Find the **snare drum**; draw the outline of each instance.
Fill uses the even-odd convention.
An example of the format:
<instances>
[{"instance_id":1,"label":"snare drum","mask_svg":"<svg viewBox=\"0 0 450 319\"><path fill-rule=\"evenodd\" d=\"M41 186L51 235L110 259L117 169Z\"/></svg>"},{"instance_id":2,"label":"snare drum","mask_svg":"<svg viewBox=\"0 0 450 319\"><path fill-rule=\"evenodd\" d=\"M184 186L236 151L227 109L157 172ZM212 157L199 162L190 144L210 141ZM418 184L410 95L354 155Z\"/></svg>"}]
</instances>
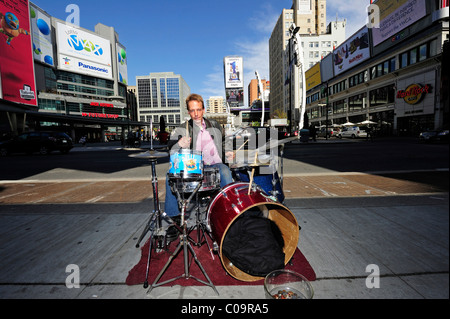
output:
<instances>
[{"instance_id":1,"label":"snare drum","mask_svg":"<svg viewBox=\"0 0 450 319\"><path fill-rule=\"evenodd\" d=\"M202 184L198 192L211 192L220 189L220 175L218 167L205 167L203 171L203 177ZM180 193L189 194L193 192L200 182L201 181L185 181L182 179L177 179L175 182L176 187Z\"/></svg>"},{"instance_id":2,"label":"snare drum","mask_svg":"<svg viewBox=\"0 0 450 319\"><path fill-rule=\"evenodd\" d=\"M178 149L180 150L170 152L170 165L168 173L169 178L173 179L177 179L181 178L185 180L198 180L202 178L203 174L203 168L202 155L201 151L192 150L188 149Z\"/></svg>"}]
</instances>

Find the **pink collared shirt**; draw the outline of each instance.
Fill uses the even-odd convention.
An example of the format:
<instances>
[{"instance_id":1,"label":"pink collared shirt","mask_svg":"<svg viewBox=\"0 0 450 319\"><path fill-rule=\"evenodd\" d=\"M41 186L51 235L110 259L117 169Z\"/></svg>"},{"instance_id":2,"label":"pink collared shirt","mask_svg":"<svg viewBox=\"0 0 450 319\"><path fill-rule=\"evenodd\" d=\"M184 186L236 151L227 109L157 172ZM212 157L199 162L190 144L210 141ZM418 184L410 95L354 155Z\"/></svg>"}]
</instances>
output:
<instances>
[{"instance_id":1,"label":"pink collared shirt","mask_svg":"<svg viewBox=\"0 0 450 319\"><path fill-rule=\"evenodd\" d=\"M202 126L197 137L196 150L202 151L202 159L204 164L207 165L222 163L222 161L218 153L218 151L210 134L206 129L206 125L204 120L202 120Z\"/></svg>"}]
</instances>

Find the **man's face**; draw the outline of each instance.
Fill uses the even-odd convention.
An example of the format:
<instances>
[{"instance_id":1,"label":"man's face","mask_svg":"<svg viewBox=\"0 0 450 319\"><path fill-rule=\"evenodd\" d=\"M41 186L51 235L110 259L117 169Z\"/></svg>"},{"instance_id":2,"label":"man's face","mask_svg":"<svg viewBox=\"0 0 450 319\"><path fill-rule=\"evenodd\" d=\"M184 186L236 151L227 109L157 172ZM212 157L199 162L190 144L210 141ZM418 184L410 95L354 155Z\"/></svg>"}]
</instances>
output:
<instances>
[{"instance_id":1,"label":"man's face","mask_svg":"<svg viewBox=\"0 0 450 319\"><path fill-rule=\"evenodd\" d=\"M193 121L198 122L202 120L204 112L205 111L203 107L201 102L197 101L189 101L188 104L188 111L190 116Z\"/></svg>"}]
</instances>

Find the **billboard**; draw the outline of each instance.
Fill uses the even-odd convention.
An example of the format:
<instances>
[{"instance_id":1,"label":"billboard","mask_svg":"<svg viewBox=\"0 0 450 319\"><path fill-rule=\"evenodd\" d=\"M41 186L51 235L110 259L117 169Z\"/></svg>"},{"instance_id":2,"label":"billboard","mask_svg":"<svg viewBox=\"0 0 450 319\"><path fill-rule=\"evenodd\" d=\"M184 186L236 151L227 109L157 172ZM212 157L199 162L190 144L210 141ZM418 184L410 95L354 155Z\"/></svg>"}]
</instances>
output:
<instances>
[{"instance_id":1,"label":"billboard","mask_svg":"<svg viewBox=\"0 0 450 319\"><path fill-rule=\"evenodd\" d=\"M243 88L238 88L234 89L226 89L226 102L229 104L230 108L239 108L243 106L244 104L244 92Z\"/></svg>"},{"instance_id":2,"label":"billboard","mask_svg":"<svg viewBox=\"0 0 450 319\"><path fill-rule=\"evenodd\" d=\"M334 75L336 76L350 69L364 61L370 58L370 49L368 32L368 28L364 27L357 32L335 50L333 51L334 61Z\"/></svg>"},{"instance_id":3,"label":"billboard","mask_svg":"<svg viewBox=\"0 0 450 319\"><path fill-rule=\"evenodd\" d=\"M234 57L230 56L224 58L224 63L225 85L225 89L238 88L244 88L243 69L243 57Z\"/></svg>"},{"instance_id":4,"label":"billboard","mask_svg":"<svg viewBox=\"0 0 450 319\"><path fill-rule=\"evenodd\" d=\"M383 0L375 2L378 7L380 15L379 22L379 28L372 28L373 45L376 46L382 42L390 38L399 32L403 30L425 16L426 16L426 0L404 0L390 1Z\"/></svg>"},{"instance_id":5,"label":"billboard","mask_svg":"<svg viewBox=\"0 0 450 319\"><path fill-rule=\"evenodd\" d=\"M29 4L28 0L23 0L7 1L2 0L0 4L0 61L1 93L4 99L13 102L37 106L34 66L32 47L29 8Z\"/></svg>"},{"instance_id":6,"label":"billboard","mask_svg":"<svg viewBox=\"0 0 450 319\"><path fill-rule=\"evenodd\" d=\"M320 64L321 76L321 80L324 82L328 81L334 77L333 67L334 61L334 57L332 53L326 56L321 60Z\"/></svg>"},{"instance_id":7,"label":"billboard","mask_svg":"<svg viewBox=\"0 0 450 319\"><path fill-rule=\"evenodd\" d=\"M51 20L50 16L45 13L39 8L30 3L30 12L32 37L33 51L33 55L35 60L40 62L55 67L54 59L51 26Z\"/></svg>"},{"instance_id":8,"label":"billboard","mask_svg":"<svg viewBox=\"0 0 450 319\"><path fill-rule=\"evenodd\" d=\"M118 75L117 73L119 83L124 83L122 84L128 85L127 63L127 55L125 47L124 47L118 43L116 43L117 60L118 70Z\"/></svg>"},{"instance_id":9,"label":"billboard","mask_svg":"<svg viewBox=\"0 0 450 319\"><path fill-rule=\"evenodd\" d=\"M321 84L321 72L320 67L321 69L321 65L320 63L316 63L316 64L305 72L306 90L309 90Z\"/></svg>"},{"instance_id":10,"label":"billboard","mask_svg":"<svg viewBox=\"0 0 450 319\"><path fill-rule=\"evenodd\" d=\"M111 62L111 48L110 41L99 36L84 31L74 26L58 22L56 25L56 37L58 49L58 69L109 79L113 80Z\"/></svg>"}]
</instances>

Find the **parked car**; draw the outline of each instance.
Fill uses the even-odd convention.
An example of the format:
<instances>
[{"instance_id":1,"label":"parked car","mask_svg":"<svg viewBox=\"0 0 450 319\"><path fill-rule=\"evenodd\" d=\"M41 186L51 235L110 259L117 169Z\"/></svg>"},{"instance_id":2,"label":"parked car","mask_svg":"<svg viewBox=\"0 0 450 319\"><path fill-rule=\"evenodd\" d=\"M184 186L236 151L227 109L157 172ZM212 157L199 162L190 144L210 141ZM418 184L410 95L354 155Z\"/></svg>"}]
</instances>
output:
<instances>
[{"instance_id":1,"label":"parked car","mask_svg":"<svg viewBox=\"0 0 450 319\"><path fill-rule=\"evenodd\" d=\"M339 133L339 129L330 127L328 127L328 131L326 128L327 127L323 127L315 133L318 134L315 136L320 137L329 137L327 138L333 137L337 137L337 136ZM327 135L326 133L327 132Z\"/></svg>"},{"instance_id":2,"label":"parked car","mask_svg":"<svg viewBox=\"0 0 450 319\"><path fill-rule=\"evenodd\" d=\"M359 127L355 126L351 127L346 127L341 130L337 135L338 138L360 138L358 137L366 138L367 136L367 132L363 129Z\"/></svg>"},{"instance_id":3,"label":"parked car","mask_svg":"<svg viewBox=\"0 0 450 319\"><path fill-rule=\"evenodd\" d=\"M428 130L420 133L419 137L419 141L424 142L448 142L449 140L449 132L448 128L443 130Z\"/></svg>"},{"instance_id":4,"label":"parked car","mask_svg":"<svg viewBox=\"0 0 450 319\"><path fill-rule=\"evenodd\" d=\"M5 141L0 142L0 155L3 156L14 153L24 153L31 154L37 152L43 155L45 155L57 150L63 153L68 153L73 147L73 141L67 134L62 132L42 131L38 132L30 132L24 133Z\"/></svg>"}]
</instances>

